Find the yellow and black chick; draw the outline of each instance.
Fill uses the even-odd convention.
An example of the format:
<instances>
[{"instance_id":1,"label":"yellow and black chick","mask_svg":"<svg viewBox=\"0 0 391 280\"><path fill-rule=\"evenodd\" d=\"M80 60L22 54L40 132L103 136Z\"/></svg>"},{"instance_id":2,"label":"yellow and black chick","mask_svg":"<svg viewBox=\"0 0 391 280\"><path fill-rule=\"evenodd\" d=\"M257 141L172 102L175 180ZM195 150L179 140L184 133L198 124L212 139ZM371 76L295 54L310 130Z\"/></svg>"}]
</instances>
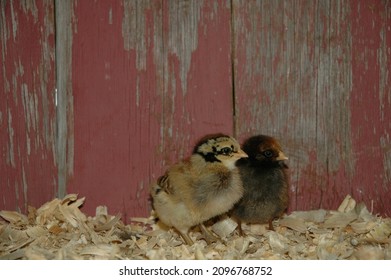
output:
<instances>
[{"instance_id":1,"label":"yellow and black chick","mask_svg":"<svg viewBox=\"0 0 391 280\"><path fill-rule=\"evenodd\" d=\"M272 137L264 135L256 135L245 140L242 146L243 150L248 154L248 158L242 159L237 162L244 188L244 194L241 200L236 204L232 210L232 217L238 221L238 227L240 235L243 235L241 224L242 222L249 223L258 223L260 224L269 223L269 229L274 230L272 222L275 218L279 218L286 211L289 200L289 182L288 167L284 161L288 159L283 153L280 145L276 139Z\"/></svg>"},{"instance_id":2,"label":"yellow and black chick","mask_svg":"<svg viewBox=\"0 0 391 280\"><path fill-rule=\"evenodd\" d=\"M189 235L189 229L197 225L201 228L206 238L212 238L211 234L202 223L214 217L227 212L239 201L243 194L243 188L238 168L236 166L236 162L240 159L248 156L242 151L238 142L233 138L224 134L216 134L203 137L195 146L192 155L188 159L173 165L167 170L165 174L158 179L157 184L153 185L151 189L151 194L153 201L153 207L159 219L165 224L170 227L174 227L181 235L188 245L192 245L193 242Z\"/></svg>"}]
</instances>

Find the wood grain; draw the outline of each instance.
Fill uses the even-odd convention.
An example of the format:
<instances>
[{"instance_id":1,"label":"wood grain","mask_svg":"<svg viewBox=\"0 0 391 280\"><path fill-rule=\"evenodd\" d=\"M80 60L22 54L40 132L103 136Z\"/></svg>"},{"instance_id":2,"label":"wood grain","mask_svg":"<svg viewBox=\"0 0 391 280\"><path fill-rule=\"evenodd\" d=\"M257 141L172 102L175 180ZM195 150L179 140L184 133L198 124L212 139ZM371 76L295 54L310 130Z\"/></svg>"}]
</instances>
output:
<instances>
[{"instance_id":1,"label":"wood grain","mask_svg":"<svg viewBox=\"0 0 391 280\"><path fill-rule=\"evenodd\" d=\"M390 214L390 208L385 205L389 202L391 188L388 150L390 126L389 115L391 109L389 100L390 92L389 62L390 38L390 4L383 1L306 1L234 1L235 67L236 133L242 139L252 134L269 134L280 138L290 158L291 180L291 210L327 208L334 209L347 194L353 194L355 198L373 206L373 211Z\"/></svg>"},{"instance_id":2,"label":"wood grain","mask_svg":"<svg viewBox=\"0 0 391 280\"><path fill-rule=\"evenodd\" d=\"M26 211L29 204L37 207L55 196L57 184L57 175L55 163L55 97L54 38L53 2L49 1L15 1L1 1L0 26L1 43L0 48L1 52L0 97L0 149L1 153L0 168L0 209Z\"/></svg>"},{"instance_id":3,"label":"wood grain","mask_svg":"<svg viewBox=\"0 0 391 280\"><path fill-rule=\"evenodd\" d=\"M349 101L352 122L351 129L355 167L351 183L352 194L358 199L366 201L367 205L371 205L376 213L384 213L390 216L391 212L390 202L391 198L391 89L391 75L390 71L391 59L391 1L353 1L351 8L351 22L352 46L352 88L351 97Z\"/></svg>"},{"instance_id":4,"label":"wood grain","mask_svg":"<svg viewBox=\"0 0 391 280\"><path fill-rule=\"evenodd\" d=\"M74 164L74 126L73 99L72 76L72 48L73 30L72 26L73 10L73 1L67 1L55 0L56 34L56 46L55 50L56 58L56 85L57 95L56 118L57 124L56 147L56 154L58 173L58 197L63 198L67 193L68 179L73 176Z\"/></svg>"},{"instance_id":5,"label":"wood grain","mask_svg":"<svg viewBox=\"0 0 391 280\"><path fill-rule=\"evenodd\" d=\"M230 7L228 1L125 1L120 6L116 0L92 3L78 2L74 9L72 56L72 84L74 119L74 167L73 176L69 181L67 190L88 197L85 207L86 212L92 213L97 205L109 205L110 211L123 213L123 217L149 215L149 185L170 165L176 161L188 156L196 140L204 134L219 131L232 134L232 108L230 23Z\"/></svg>"}]
</instances>

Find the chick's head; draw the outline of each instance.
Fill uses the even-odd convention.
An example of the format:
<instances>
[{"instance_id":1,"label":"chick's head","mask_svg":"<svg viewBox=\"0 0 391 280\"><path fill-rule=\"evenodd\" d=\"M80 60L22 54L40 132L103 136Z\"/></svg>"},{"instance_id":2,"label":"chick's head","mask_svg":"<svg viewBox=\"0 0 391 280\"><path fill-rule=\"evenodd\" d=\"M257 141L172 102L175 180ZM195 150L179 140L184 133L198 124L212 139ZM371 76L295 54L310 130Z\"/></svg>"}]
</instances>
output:
<instances>
[{"instance_id":1,"label":"chick's head","mask_svg":"<svg viewBox=\"0 0 391 280\"><path fill-rule=\"evenodd\" d=\"M259 135L248 138L243 145L243 149L248 155L251 162L262 165L274 165L284 161L288 159L282 151L282 149L280 145L276 139L272 137L264 135Z\"/></svg>"},{"instance_id":2,"label":"chick's head","mask_svg":"<svg viewBox=\"0 0 391 280\"><path fill-rule=\"evenodd\" d=\"M240 158L244 158L248 157L246 153L241 149L239 143L233 138L224 134L216 134L212 135L208 135L202 138L197 144L194 148L193 154L198 154L202 156L206 162L220 162L228 168L232 170L236 167L235 164Z\"/></svg>"}]
</instances>

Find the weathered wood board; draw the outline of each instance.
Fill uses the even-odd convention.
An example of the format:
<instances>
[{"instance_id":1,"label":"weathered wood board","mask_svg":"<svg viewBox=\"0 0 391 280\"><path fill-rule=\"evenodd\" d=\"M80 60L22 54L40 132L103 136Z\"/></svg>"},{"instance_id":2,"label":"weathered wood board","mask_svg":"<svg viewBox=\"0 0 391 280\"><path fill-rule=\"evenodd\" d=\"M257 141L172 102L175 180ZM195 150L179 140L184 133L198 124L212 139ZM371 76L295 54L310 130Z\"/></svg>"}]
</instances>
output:
<instances>
[{"instance_id":1,"label":"weathered wood board","mask_svg":"<svg viewBox=\"0 0 391 280\"><path fill-rule=\"evenodd\" d=\"M74 170L68 181L67 191L78 193L89 198L85 206L87 212L92 213L98 204L108 205L111 211L135 216L149 214L149 185L172 163L189 155L195 141L206 133L218 131L232 134L232 106L230 20L230 4L226 1L125 1L118 6L118 1L103 1L95 2L81 1L74 5L73 15L72 60L72 80L74 133Z\"/></svg>"},{"instance_id":2,"label":"weathered wood board","mask_svg":"<svg viewBox=\"0 0 391 280\"><path fill-rule=\"evenodd\" d=\"M275 135L280 139L290 159L291 181L291 210L327 208L332 210L348 193L372 206L375 212L390 215L391 187L390 165L391 161L390 139L391 125L391 78L390 70L391 32L391 6L389 1L233 1L235 45L235 60L236 134L242 139L249 135L259 133Z\"/></svg>"},{"instance_id":3,"label":"weathered wood board","mask_svg":"<svg viewBox=\"0 0 391 280\"><path fill-rule=\"evenodd\" d=\"M1 55L0 80L0 209L13 209L25 212L29 204L38 206L56 195L57 179L57 171L55 163L55 79L54 56L54 17L52 1L0 1L0 9L0 51Z\"/></svg>"}]
</instances>

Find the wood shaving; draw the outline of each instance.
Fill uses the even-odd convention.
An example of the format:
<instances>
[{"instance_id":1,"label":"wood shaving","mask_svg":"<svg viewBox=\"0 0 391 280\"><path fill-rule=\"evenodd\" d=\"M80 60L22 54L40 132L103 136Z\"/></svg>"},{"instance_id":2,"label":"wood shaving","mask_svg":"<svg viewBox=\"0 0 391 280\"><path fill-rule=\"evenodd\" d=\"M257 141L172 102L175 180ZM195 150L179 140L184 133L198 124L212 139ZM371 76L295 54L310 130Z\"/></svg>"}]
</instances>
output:
<instances>
[{"instance_id":1,"label":"wood shaving","mask_svg":"<svg viewBox=\"0 0 391 280\"><path fill-rule=\"evenodd\" d=\"M391 259L391 219L371 214L364 204L357 202L348 195L337 210L318 210L293 212L274 222L275 231L269 231L267 225L241 225L246 236L239 236L236 223L226 215L206 224L221 239L209 245L203 238L201 232L196 226L190 234L195 243L192 247L185 244L178 233L157 221L153 212L149 218L137 217L125 223L121 219L120 215L110 215L106 206L97 206L95 217L88 217L81 211L85 198L80 198L75 194L71 194L62 199L55 199L42 205L38 210L29 206L27 215L9 211L0 211L0 259L145 259L220 259L297 259Z\"/></svg>"}]
</instances>

